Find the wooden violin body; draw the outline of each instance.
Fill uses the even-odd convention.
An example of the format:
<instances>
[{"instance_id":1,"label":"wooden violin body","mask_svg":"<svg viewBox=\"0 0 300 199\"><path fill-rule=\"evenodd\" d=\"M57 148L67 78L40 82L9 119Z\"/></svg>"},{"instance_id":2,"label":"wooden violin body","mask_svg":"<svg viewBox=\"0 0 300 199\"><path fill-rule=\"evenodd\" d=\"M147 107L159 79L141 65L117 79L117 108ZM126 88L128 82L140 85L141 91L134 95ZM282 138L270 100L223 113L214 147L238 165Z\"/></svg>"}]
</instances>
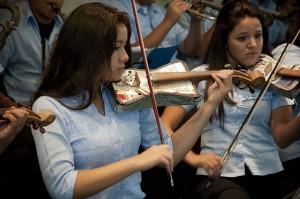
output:
<instances>
[{"instance_id":1,"label":"wooden violin body","mask_svg":"<svg viewBox=\"0 0 300 199\"><path fill-rule=\"evenodd\" d=\"M46 126L50 125L55 119L56 118L54 114L51 110L44 110L38 113L33 112L32 110L28 108L20 107L22 109L28 112L29 114L26 123L26 125L31 126L35 129L39 129L41 133L44 133L45 131L43 127ZM7 111L11 109L9 108L0 108L0 115L2 115Z\"/></svg>"}]
</instances>

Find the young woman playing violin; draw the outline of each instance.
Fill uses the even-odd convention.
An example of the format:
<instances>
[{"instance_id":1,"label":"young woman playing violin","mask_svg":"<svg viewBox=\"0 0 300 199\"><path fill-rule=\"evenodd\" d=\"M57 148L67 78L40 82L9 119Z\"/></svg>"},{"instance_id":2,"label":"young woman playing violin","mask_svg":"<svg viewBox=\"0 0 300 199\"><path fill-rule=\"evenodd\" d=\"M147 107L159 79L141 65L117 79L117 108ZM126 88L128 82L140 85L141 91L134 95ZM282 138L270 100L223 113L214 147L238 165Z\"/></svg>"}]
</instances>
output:
<instances>
[{"instance_id":1,"label":"young woman playing violin","mask_svg":"<svg viewBox=\"0 0 300 199\"><path fill-rule=\"evenodd\" d=\"M300 120L299 114L292 120L292 107L294 101L268 90L264 95L257 109L249 123L226 164L222 161L214 162L208 159L206 164L210 166L208 171L202 167L198 167L196 181L200 198L280 198L287 193L280 193L277 175L283 168L277 150L276 142L282 148L299 138ZM258 8L247 0L234 0L226 3L219 12L214 33L206 57L206 64L196 68L195 71L207 70L221 70L229 63L233 69L242 68L247 71L255 68L263 54L268 54L268 36L261 13ZM223 102L203 130L201 136L200 154L213 153L223 157L227 149L253 105L260 92L259 87L253 94L247 89L242 89L233 84L233 89L229 96L236 104L234 105ZM171 106L166 108L162 116L163 121L166 129L171 132L194 106L189 105L185 106ZM201 81L198 86L199 91L203 94L203 99L196 107L201 107L206 100L207 88L212 83ZM195 156L189 158L196 165L200 156L196 154L191 154ZM215 178L212 182L209 178Z\"/></svg>"},{"instance_id":2,"label":"young woman playing violin","mask_svg":"<svg viewBox=\"0 0 300 199\"><path fill-rule=\"evenodd\" d=\"M131 198L129 199L146 197L140 188L141 172L156 166L164 167L168 172L172 171L174 166L182 159L195 143L202 129L218 105L231 90L232 71L224 71L211 76L215 82L210 86L207 100L199 111L194 115L189 124L178 130L171 138L162 128L165 144L160 144L161 137L158 132L153 110L147 109L124 112L116 112L110 102L110 94L106 86L109 82L120 80L121 75L130 64L130 22L126 14L106 5L99 3L89 3L78 7L67 18L59 34L48 64L42 77L41 84L34 98L33 110L38 111L46 108L51 110L55 113L56 119L51 125L45 127L46 133L42 134L38 131L32 130L35 142L40 166L45 184L52 198ZM138 150L140 145L147 149L139 155ZM195 133L193 129L200 129Z\"/></svg>"}]
</instances>

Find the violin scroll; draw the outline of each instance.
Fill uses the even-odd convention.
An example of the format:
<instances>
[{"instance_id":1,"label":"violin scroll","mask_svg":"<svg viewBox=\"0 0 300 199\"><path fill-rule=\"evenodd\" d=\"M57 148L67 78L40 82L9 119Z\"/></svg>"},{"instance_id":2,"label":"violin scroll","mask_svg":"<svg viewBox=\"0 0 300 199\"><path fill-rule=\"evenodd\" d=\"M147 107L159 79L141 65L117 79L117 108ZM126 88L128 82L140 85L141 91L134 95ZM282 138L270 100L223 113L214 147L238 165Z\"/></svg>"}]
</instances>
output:
<instances>
[{"instance_id":1,"label":"violin scroll","mask_svg":"<svg viewBox=\"0 0 300 199\"><path fill-rule=\"evenodd\" d=\"M259 71L253 71L246 73L248 74L238 71L234 70L233 79L233 83L239 86L239 88L243 89L248 86L249 86L251 94L252 93L254 93L254 88L260 87L260 86L264 84L265 80L265 78L261 72Z\"/></svg>"},{"instance_id":2,"label":"violin scroll","mask_svg":"<svg viewBox=\"0 0 300 199\"><path fill-rule=\"evenodd\" d=\"M50 125L55 119L56 118L52 110L44 110L38 113L33 112L32 110L28 108L20 107L22 109L28 112L29 114L26 122L25 125L30 126L32 126L35 130L39 129L41 133L45 133L45 129L42 127ZM2 115L8 110L10 110L10 108L0 108L0 115Z\"/></svg>"},{"instance_id":3,"label":"violin scroll","mask_svg":"<svg viewBox=\"0 0 300 199\"><path fill-rule=\"evenodd\" d=\"M53 111L47 109L40 112L38 114L27 108L26 109L26 110L29 114L26 124L27 125L32 125L33 129L37 130L38 129L39 129L41 133L45 133L45 129L42 127L50 125L55 119L56 118L53 112Z\"/></svg>"}]
</instances>

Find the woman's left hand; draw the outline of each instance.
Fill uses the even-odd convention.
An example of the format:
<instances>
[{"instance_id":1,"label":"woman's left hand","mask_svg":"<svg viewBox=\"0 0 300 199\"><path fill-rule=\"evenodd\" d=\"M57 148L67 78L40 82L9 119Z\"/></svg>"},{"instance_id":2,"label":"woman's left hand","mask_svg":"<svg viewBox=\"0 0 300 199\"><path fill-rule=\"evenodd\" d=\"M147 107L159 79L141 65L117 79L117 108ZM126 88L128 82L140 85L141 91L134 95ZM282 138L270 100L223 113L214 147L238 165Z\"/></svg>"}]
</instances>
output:
<instances>
[{"instance_id":1,"label":"woman's left hand","mask_svg":"<svg viewBox=\"0 0 300 199\"><path fill-rule=\"evenodd\" d=\"M218 104L223 101L224 97L232 90L232 83L233 71L231 70L221 70L220 72L216 73L212 73L211 77L212 75L213 80L215 80L213 84L209 86L208 91L208 97L207 101L211 103L215 103Z\"/></svg>"}]
</instances>

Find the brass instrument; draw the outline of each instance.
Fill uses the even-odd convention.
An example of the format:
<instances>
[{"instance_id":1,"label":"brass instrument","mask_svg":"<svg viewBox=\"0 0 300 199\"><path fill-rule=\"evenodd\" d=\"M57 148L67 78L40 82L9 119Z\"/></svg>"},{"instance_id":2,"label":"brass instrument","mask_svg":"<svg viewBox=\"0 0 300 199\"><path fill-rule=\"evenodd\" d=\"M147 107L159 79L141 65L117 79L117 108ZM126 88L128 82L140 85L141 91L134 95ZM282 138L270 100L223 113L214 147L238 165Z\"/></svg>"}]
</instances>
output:
<instances>
[{"instance_id":1,"label":"brass instrument","mask_svg":"<svg viewBox=\"0 0 300 199\"><path fill-rule=\"evenodd\" d=\"M12 31L13 30L15 30L18 25L19 25L21 12L20 8L14 3L4 0L5 1L0 1L0 9L3 8L8 9L11 13L11 19L7 21L7 23L3 25L4 24L0 24L1 27L3 28L0 34L0 50L4 47L6 39Z\"/></svg>"},{"instance_id":2,"label":"brass instrument","mask_svg":"<svg viewBox=\"0 0 300 199\"><path fill-rule=\"evenodd\" d=\"M216 6L210 2L204 1L206 2L199 0L185 0L186 2L190 4L190 8L186 11L189 13L199 18L211 20L216 20L217 16L216 17L214 13L204 13L203 6L207 6L212 8L216 10L220 10L221 6Z\"/></svg>"},{"instance_id":3,"label":"brass instrument","mask_svg":"<svg viewBox=\"0 0 300 199\"><path fill-rule=\"evenodd\" d=\"M210 2L212 1L202 0L185 0L186 2L190 4L190 9L189 7L188 12L197 16L201 18L212 20L216 20L217 16L213 13L204 13L203 8L205 6L212 8L213 10L217 10L219 11L222 7L222 5L218 3ZM258 8L268 16L266 17L273 18L277 18L281 20L285 18L286 16L286 15L279 12L269 10L262 7L260 7Z\"/></svg>"},{"instance_id":4,"label":"brass instrument","mask_svg":"<svg viewBox=\"0 0 300 199\"><path fill-rule=\"evenodd\" d=\"M64 22L66 20L66 16L63 12L62 14L60 7L56 4L52 4L52 8L54 12L58 14L62 19Z\"/></svg>"}]
</instances>

